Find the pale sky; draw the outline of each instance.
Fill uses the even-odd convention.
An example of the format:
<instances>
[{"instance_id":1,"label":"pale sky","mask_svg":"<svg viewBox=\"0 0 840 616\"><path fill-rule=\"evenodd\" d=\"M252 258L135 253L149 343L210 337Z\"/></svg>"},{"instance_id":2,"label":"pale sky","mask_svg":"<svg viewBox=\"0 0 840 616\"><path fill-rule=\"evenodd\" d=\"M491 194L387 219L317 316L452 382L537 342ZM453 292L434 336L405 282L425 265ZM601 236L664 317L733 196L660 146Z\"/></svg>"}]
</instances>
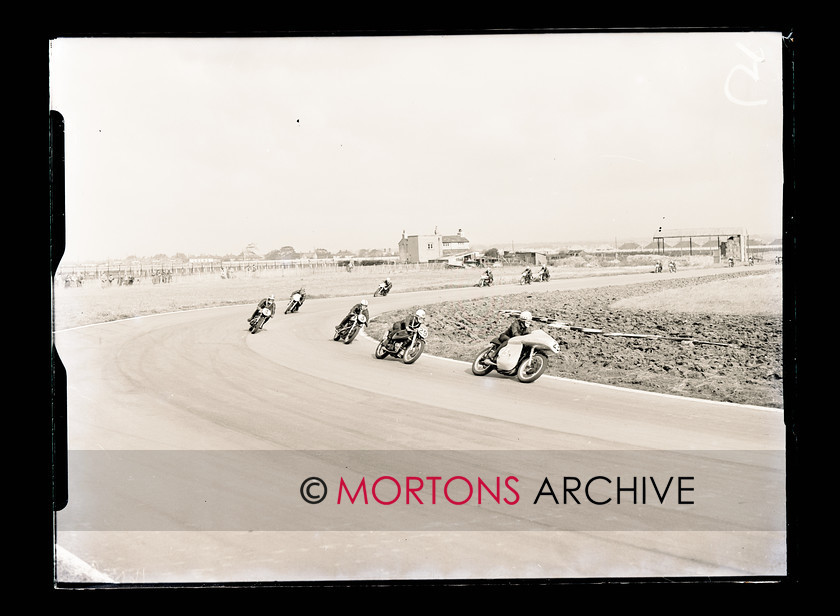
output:
<instances>
[{"instance_id":1,"label":"pale sky","mask_svg":"<svg viewBox=\"0 0 840 616\"><path fill-rule=\"evenodd\" d=\"M506 248L515 243L651 238L659 228L744 227L751 233L781 237L783 172L782 34L778 32L598 33L350 37L229 38L60 38L50 43L50 107L63 115L66 129L66 261L166 254L238 254L251 242L260 254L289 245L299 251L397 247L401 234L462 233L475 244Z\"/></svg>"}]
</instances>

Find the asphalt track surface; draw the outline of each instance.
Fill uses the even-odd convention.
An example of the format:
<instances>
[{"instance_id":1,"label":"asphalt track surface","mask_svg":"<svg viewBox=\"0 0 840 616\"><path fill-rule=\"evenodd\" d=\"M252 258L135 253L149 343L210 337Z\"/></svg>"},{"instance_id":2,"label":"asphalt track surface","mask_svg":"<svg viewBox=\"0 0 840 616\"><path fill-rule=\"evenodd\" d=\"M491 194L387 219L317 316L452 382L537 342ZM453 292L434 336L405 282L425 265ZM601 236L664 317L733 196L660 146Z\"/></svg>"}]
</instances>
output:
<instances>
[{"instance_id":1,"label":"asphalt track surface","mask_svg":"<svg viewBox=\"0 0 840 616\"><path fill-rule=\"evenodd\" d=\"M784 469L785 419L779 410L667 396L546 377L528 385L494 374L475 378L468 364L424 355L414 365L373 357L376 341L361 335L349 346L332 341L333 328L358 297L308 300L298 314L277 316L256 336L248 332L246 318L253 307L237 306L157 315L55 332L55 343L68 380L69 505L57 514L56 544L118 584L258 582L640 578L785 576L786 570ZM522 473L518 506L451 516L452 507L373 505L338 518L318 506L298 503L300 479L320 473L334 478L354 467L370 469L364 476L428 477L429 469L467 476L504 476L511 465ZM669 501L670 507L643 506L587 507L533 507L540 479L562 475L558 467L540 468L539 455L578 456L580 475L605 473L592 460L608 460L644 464L661 452L691 452L686 473L702 477L706 462L713 479L695 486L696 509ZM518 285L406 293L370 299L371 314L493 294L523 292ZM643 274L550 282L532 291L643 282L652 275ZM207 507L241 507L207 520L207 510L184 504L195 483L218 483L201 501ZM277 457L257 468L253 457L261 452L282 457L270 490L264 472ZM257 510L275 511L276 525L249 517ZM752 509L744 519L743 502L760 502L760 521ZM223 458L223 471L207 470L207 455L211 466ZM711 508L701 503L717 488ZM238 512L246 521L231 524Z\"/></svg>"}]
</instances>

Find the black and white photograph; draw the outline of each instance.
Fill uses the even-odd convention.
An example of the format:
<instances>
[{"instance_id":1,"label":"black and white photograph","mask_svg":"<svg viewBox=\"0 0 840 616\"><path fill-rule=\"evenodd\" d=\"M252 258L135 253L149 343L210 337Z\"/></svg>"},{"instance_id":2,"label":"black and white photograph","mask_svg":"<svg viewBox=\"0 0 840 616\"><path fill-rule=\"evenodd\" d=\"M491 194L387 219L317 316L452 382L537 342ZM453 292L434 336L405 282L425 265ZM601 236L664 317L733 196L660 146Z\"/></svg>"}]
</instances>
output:
<instances>
[{"instance_id":1,"label":"black and white photograph","mask_svg":"<svg viewBox=\"0 0 840 616\"><path fill-rule=\"evenodd\" d=\"M791 565L788 471L792 353L783 273L790 260L792 209L787 171L792 33L767 29L605 30L444 33L285 33L254 35L61 35L49 39L52 299L53 529L55 589L214 585L499 584L608 581L785 581Z\"/></svg>"}]
</instances>

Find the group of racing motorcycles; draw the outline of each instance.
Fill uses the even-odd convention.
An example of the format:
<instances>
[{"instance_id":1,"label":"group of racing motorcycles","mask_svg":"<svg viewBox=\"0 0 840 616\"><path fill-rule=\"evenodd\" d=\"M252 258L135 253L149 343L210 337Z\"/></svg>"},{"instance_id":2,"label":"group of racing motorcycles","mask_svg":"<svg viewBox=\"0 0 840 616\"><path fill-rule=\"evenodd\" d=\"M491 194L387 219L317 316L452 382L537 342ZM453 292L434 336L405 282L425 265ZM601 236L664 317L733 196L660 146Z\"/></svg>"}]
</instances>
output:
<instances>
[{"instance_id":1,"label":"group of racing motorcycles","mask_svg":"<svg viewBox=\"0 0 840 616\"><path fill-rule=\"evenodd\" d=\"M251 316L247 318L249 323L250 333L255 334L261 331L270 318L274 317L277 308L275 296L272 294L260 301ZM293 292L290 296L289 302L285 310L284 314L288 314L296 312L299 310L306 298L306 290L304 286L298 290Z\"/></svg>"},{"instance_id":2,"label":"group of racing motorcycles","mask_svg":"<svg viewBox=\"0 0 840 616\"><path fill-rule=\"evenodd\" d=\"M548 282L550 279L550 273L546 265L542 265L535 275L529 266L527 267L520 276L519 281L519 285L531 284L531 282Z\"/></svg>"},{"instance_id":3,"label":"group of racing motorcycles","mask_svg":"<svg viewBox=\"0 0 840 616\"><path fill-rule=\"evenodd\" d=\"M538 379L545 371L548 365L548 351L558 355L560 351L559 343L551 336L533 324L538 320L550 322L544 319L535 319L529 311L507 311L514 319L506 330L493 339L473 360L472 371L475 375L484 376L494 370L505 376L514 376L523 383L529 383ZM428 330L425 324L426 312L422 308L394 323L379 342L374 353L377 360L392 356L409 365L417 361L425 349ZM361 299L335 327L334 340L350 344L370 321L367 299ZM251 333L258 333L275 313L277 308L274 295L270 295L261 301L248 319ZM291 294L285 314L297 312L306 299L306 291L303 287ZM386 296L393 287L389 278L378 285L373 297ZM492 272L488 269L483 276L489 276L492 285Z\"/></svg>"},{"instance_id":4,"label":"group of racing motorcycles","mask_svg":"<svg viewBox=\"0 0 840 616\"><path fill-rule=\"evenodd\" d=\"M547 265L542 265L535 274L530 267L526 267L519 278L519 285L531 284L533 282L548 282L550 279L550 273ZM491 269L487 269L481 276L476 286L480 287L491 286L495 280Z\"/></svg>"},{"instance_id":5,"label":"group of racing motorcycles","mask_svg":"<svg viewBox=\"0 0 840 616\"><path fill-rule=\"evenodd\" d=\"M656 261L653 272L656 273L661 273L663 270L662 261ZM668 264L668 268L670 273L676 273L676 269L677 269L675 261L671 260Z\"/></svg>"}]
</instances>

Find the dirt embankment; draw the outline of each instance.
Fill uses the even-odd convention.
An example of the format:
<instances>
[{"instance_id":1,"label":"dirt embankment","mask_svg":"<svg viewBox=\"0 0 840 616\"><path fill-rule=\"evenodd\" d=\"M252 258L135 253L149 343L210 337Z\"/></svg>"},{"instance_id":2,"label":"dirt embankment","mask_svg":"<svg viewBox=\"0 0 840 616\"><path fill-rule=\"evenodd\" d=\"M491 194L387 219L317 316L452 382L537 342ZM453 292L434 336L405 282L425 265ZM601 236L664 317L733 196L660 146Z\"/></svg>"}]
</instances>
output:
<instances>
[{"instance_id":1,"label":"dirt embankment","mask_svg":"<svg viewBox=\"0 0 840 616\"><path fill-rule=\"evenodd\" d=\"M427 347L428 354L469 361L511 322L504 310L529 310L536 316L556 318L570 327L558 329L542 327L561 343L561 354L551 358L547 375L711 400L783 408L783 372L780 274L770 280L769 298L774 299L773 285L778 291L777 301L761 302L759 309L750 300L752 271L741 274L721 274L695 279L664 279L639 285L607 287L575 291L540 292L538 284L521 294L426 306L430 336ZM377 337L392 322L406 315L401 312L382 315L373 320L369 334ZM748 309L732 308L725 293L745 295L742 301L733 303ZM668 296L695 298L682 305ZM703 299L711 296L725 298L710 304ZM578 328L597 329L601 333L586 333ZM723 282L728 290L717 288Z\"/></svg>"}]
</instances>

